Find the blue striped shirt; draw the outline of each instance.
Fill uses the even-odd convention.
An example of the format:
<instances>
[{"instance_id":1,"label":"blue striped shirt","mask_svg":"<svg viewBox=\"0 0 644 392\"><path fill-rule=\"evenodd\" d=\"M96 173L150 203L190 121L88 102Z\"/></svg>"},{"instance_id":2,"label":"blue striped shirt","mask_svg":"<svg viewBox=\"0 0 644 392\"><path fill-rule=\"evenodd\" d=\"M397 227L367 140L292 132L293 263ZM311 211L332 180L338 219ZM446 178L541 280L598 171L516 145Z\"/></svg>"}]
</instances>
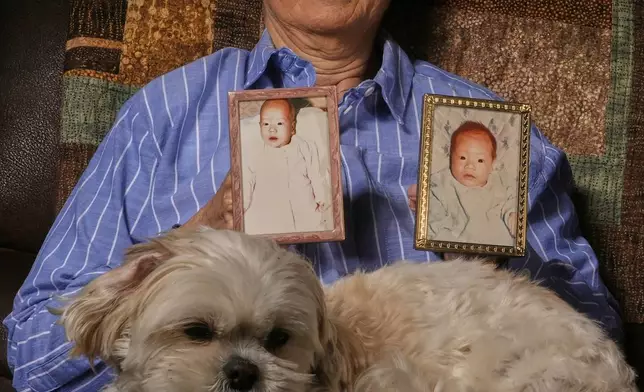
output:
<instances>
[{"instance_id":1,"label":"blue striped shirt","mask_svg":"<svg viewBox=\"0 0 644 392\"><path fill-rule=\"evenodd\" d=\"M214 195L229 169L227 93L232 90L314 86L317 78L314 68L287 48L275 49L267 32L252 51L226 48L153 80L123 105L111 130L105 137L53 225L31 271L15 299L13 312L4 321L9 331L8 358L14 374L14 386L20 391L95 391L113 376L101 362L93 373L85 359L68 359L70 346L54 315L47 313L55 295L76 293L89 281L120 264L124 248L187 221ZM306 244L299 247L312 261L325 284L360 268L368 271L402 258L422 262L439 260L438 255L413 249L414 216L407 203L406 188L416 182L423 93L433 93L465 97L501 99L487 89L422 61L413 61L384 33L379 39L382 51L382 65L375 78L366 80L348 91L339 104L342 173L346 219L346 241L339 243ZM529 173L528 255L508 261L507 267L528 272L575 307L603 324L614 337L620 337L621 325L617 304L599 277L596 255L581 234L571 198L572 174L564 154L533 127L531 134L531 161Z\"/></svg>"}]
</instances>

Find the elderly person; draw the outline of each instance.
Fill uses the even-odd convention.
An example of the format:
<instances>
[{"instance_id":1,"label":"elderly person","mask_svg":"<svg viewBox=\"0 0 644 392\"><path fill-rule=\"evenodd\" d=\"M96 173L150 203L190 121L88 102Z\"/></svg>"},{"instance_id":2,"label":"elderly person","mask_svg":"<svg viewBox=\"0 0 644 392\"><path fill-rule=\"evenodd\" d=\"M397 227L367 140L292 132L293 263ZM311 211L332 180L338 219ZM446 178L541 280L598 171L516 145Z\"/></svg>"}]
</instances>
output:
<instances>
[{"instance_id":1,"label":"elderly person","mask_svg":"<svg viewBox=\"0 0 644 392\"><path fill-rule=\"evenodd\" d=\"M412 61L379 26L389 2L385 0L264 0L266 30L253 51L227 48L160 77L143 88L122 107L114 125L98 149L53 226L26 281L16 297L13 313L4 321L9 331L8 358L14 374L14 386L20 391L96 391L112 377L104 363L95 363L93 372L87 359L68 359L71 345L47 308L58 304L52 297L73 294L97 276L117 266L126 247L179 225L205 224L217 227L226 226L226 201L219 189L226 189L229 160L227 93L232 90L337 85L340 94L339 120L347 235L345 242L300 245L299 250L311 259L322 280L327 284L359 268L371 270L400 259L427 262L441 261L441 255L413 249L414 216L408 204L407 189L416 182L423 94L430 93L479 98L498 98L492 92L426 62ZM600 278L595 253L581 235L570 195L572 175L564 154L532 128L529 181L528 250L526 257L508 260L506 267L527 272L567 300L571 305L599 322L617 339L621 328L618 306Z\"/></svg>"}]
</instances>

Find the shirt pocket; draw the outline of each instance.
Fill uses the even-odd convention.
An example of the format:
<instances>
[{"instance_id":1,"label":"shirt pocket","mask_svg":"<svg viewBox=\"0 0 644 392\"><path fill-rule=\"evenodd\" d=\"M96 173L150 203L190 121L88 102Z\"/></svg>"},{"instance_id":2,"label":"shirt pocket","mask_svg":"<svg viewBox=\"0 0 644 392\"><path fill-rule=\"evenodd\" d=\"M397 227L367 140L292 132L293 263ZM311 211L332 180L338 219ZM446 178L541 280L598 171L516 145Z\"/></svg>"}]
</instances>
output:
<instances>
[{"instance_id":1,"label":"shirt pocket","mask_svg":"<svg viewBox=\"0 0 644 392\"><path fill-rule=\"evenodd\" d=\"M418 154L409 153L403 154L384 153L371 150L362 150L361 153L365 170L368 174L373 192L386 197L391 200L407 202L407 191L410 186L417 183L418 179Z\"/></svg>"}]
</instances>

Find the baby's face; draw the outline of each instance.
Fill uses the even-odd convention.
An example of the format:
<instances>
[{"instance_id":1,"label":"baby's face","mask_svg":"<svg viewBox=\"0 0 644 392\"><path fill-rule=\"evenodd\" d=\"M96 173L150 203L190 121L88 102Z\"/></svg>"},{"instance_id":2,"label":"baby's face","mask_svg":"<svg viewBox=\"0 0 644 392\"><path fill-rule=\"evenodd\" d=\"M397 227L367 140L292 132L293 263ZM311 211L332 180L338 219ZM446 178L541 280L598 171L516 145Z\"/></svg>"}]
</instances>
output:
<instances>
[{"instance_id":1,"label":"baby's face","mask_svg":"<svg viewBox=\"0 0 644 392\"><path fill-rule=\"evenodd\" d=\"M260 113L260 119L261 135L266 145L275 148L279 148L289 144L295 131L295 125L290 106L284 101L267 102L263 107Z\"/></svg>"},{"instance_id":2,"label":"baby's face","mask_svg":"<svg viewBox=\"0 0 644 392\"><path fill-rule=\"evenodd\" d=\"M478 134L462 134L454 141L456 145L451 153L450 164L452 174L458 182L468 187L481 187L486 185L489 176L493 168L493 147L491 142L486 136Z\"/></svg>"}]
</instances>

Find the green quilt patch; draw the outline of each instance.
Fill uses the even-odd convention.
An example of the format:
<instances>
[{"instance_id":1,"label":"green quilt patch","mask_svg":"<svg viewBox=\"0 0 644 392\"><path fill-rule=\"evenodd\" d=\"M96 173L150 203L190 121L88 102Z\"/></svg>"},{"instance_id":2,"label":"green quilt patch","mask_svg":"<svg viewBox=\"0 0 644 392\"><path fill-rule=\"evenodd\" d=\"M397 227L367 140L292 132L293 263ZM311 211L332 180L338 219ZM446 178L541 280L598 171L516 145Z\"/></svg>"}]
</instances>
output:
<instances>
[{"instance_id":1,"label":"green quilt patch","mask_svg":"<svg viewBox=\"0 0 644 392\"><path fill-rule=\"evenodd\" d=\"M611 53L611 91L606 112L606 147L605 154L601 156L577 156L571 155L569 159L573 170L576 186L586 199L587 203L586 216L581 217L585 222L596 224L620 224L624 175L624 165L628 141L627 132L630 113L630 101L633 66L634 41L633 0L614 0L613 5L613 35Z\"/></svg>"},{"instance_id":2,"label":"green quilt patch","mask_svg":"<svg viewBox=\"0 0 644 392\"><path fill-rule=\"evenodd\" d=\"M136 92L138 88L90 77L65 75L63 79L64 99L62 114L61 143L67 144L74 143L98 146L114 123L116 115L123 104Z\"/></svg>"}]
</instances>

